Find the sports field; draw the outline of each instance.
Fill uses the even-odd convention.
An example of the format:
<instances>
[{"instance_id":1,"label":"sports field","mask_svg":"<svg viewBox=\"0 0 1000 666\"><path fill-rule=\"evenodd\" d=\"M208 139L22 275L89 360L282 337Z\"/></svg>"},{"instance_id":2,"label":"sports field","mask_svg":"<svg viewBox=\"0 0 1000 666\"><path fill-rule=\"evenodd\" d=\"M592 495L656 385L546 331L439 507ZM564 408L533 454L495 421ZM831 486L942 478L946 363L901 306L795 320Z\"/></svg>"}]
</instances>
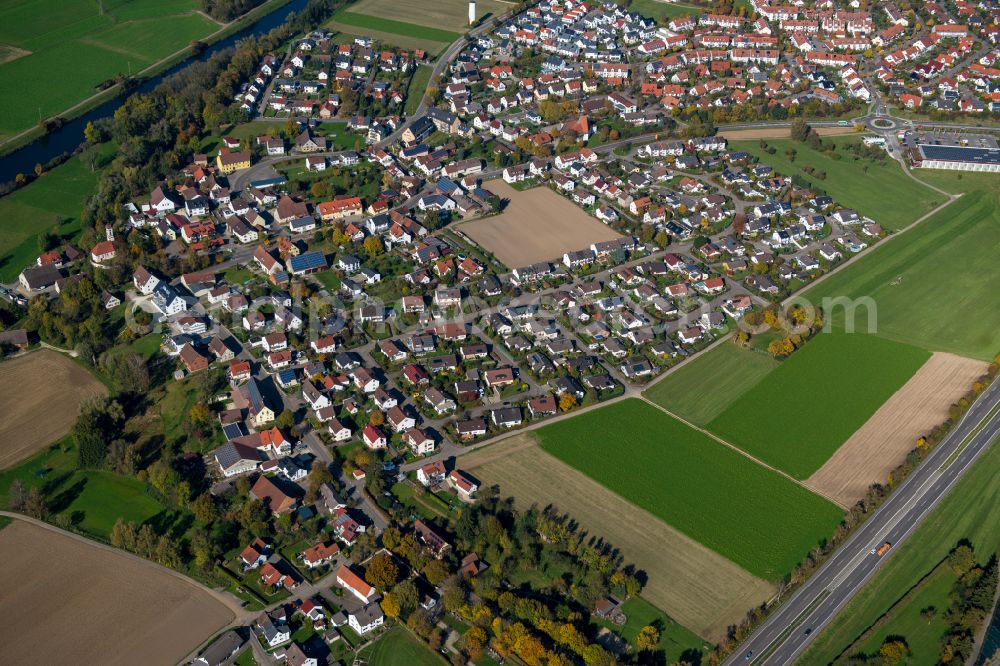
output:
<instances>
[{"instance_id":1,"label":"sports field","mask_svg":"<svg viewBox=\"0 0 1000 666\"><path fill-rule=\"evenodd\" d=\"M461 223L459 228L508 267L515 268L546 260L560 260L565 252L588 248L592 243L619 238L621 234L585 212L571 201L546 187L537 187L519 192L501 179L485 182L484 187L507 203L501 214Z\"/></svg>"},{"instance_id":2,"label":"sports field","mask_svg":"<svg viewBox=\"0 0 1000 666\"><path fill-rule=\"evenodd\" d=\"M0 282L10 282L16 280L18 274L40 254L37 237L50 229L54 229L62 236L73 237L81 232L79 216L87 197L92 194L97 182L98 174L85 165L78 155L31 183L0 199ZM103 157L107 158L115 153L115 147L109 143L101 148Z\"/></svg>"},{"instance_id":3,"label":"sports field","mask_svg":"<svg viewBox=\"0 0 1000 666\"><path fill-rule=\"evenodd\" d=\"M919 348L865 334L820 333L734 402L708 425L709 430L758 458L800 479L808 478L894 393L909 380L931 355Z\"/></svg>"},{"instance_id":4,"label":"sports field","mask_svg":"<svg viewBox=\"0 0 1000 666\"><path fill-rule=\"evenodd\" d=\"M841 511L831 503L672 418L647 403L632 398L537 430L542 448L633 503L761 578L774 580L788 573L807 551L830 534L841 518Z\"/></svg>"},{"instance_id":5,"label":"sports field","mask_svg":"<svg viewBox=\"0 0 1000 666\"><path fill-rule=\"evenodd\" d=\"M523 433L462 457L461 465L487 485L499 485L501 495L514 497L518 507L554 505L558 510L570 514L589 535L599 536L618 549L625 561L644 571L648 578L642 594L676 621L714 643L723 637L727 626L742 619L746 611L772 596L773 586L675 529L648 511L638 507L576 469L539 449L533 434ZM668 657L675 661L679 654L668 651Z\"/></svg>"},{"instance_id":6,"label":"sports field","mask_svg":"<svg viewBox=\"0 0 1000 666\"><path fill-rule=\"evenodd\" d=\"M838 159L812 149L806 144L788 139L768 139L766 143L777 150L772 156L762 149L759 141L732 141L729 146L735 150L743 150L751 153L783 175L800 177L816 188L826 191L840 205L856 209L860 214L868 216L887 229L896 230L906 226L945 201L945 197L913 180L903 172L898 163L887 157L882 163L858 159L845 147L850 143L861 142L860 136L823 137L824 146L835 146ZM803 171L807 165L827 174L822 180ZM785 154L792 147L796 152L794 162Z\"/></svg>"},{"instance_id":7,"label":"sports field","mask_svg":"<svg viewBox=\"0 0 1000 666\"><path fill-rule=\"evenodd\" d=\"M726 343L694 358L646 390L644 394L647 398L696 425L703 426L721 413L740 396L758 383L780 364L771 355L757 351L739 348L730 343Z\"/></svg>"},{"instance_id":8,"label":"sports field","mask_svg":"<svg viewBox=\"0 0 1000 666\"><path fill-rule=\"evenodd\" d=\"M877 572L871 580L818 637L810 649L801 656L800 664L827 664L935 566L962 538L972 542L979 560L984 561L1000 548L1000 498L1000 446L995 445L988 449L951 492L910 537ZM917 609L932 605L942 610L948 605L948 590L940 589L936 596L921 599ZM886 626L887 631L905 634L909 640L912 626L904 615L899 622ZM911 663L935 663L937 655L930 661L915 661Z\"/></svg>"},{"instance_id":9,"label":"sports field","mask_svg":"<svg viewBox=\"0 0 1000 666\"><path fill-rule=\"evenodd\" d=\"M468 30L468 2L464 0L422 0L418 2L399 2L395 0L360 0L348 7L350 13L379 18L392 17L392 22L432 28L439 32L449 31L456 36L438 41L453 42L460 36L454 33L463 33ZM476 0L476 18L480 20L490 15L497 15L514 8L515 4L494 0ZM413 30L409 27L400 29Z\"/></svg>"},{"instance_id":10,"label":"sports field","mask_svg":"<svg viewBox=\"0 0 1000 666\"><path fill-rule=\"evenodd\" d=\"M392 46L411 51L420 50L427 52L432 59L442 52L448 46L445 42L430 40L394 33L362 28L339 22L334 18L326 23L326 27L334 31L333 42L339 44L353 44L356 37L368 37L383 45Z\"/></svg>"},{"instance_id":11,"label":"sports field","mask_svg":"<svg viewBox=\"0 0 1000 666\"><path fill-rule=\"evenodd\" d=\"M234 618L232 611L208 593L149 562L17 520L0 531L0 553L7 575L0 604L5 620L0 626L5 663L86 664L122 665L127 664L171 665L183 660L186 654ZM50 600L44 606L44 622L39 619L40 600Z\"/></svg>"},{"instance_id":12,"label":"sports field","mask_svg":"<svg viewBox=\"0 0 1000 666\"><path fill-rule=\"evenodd\" d=\"M0 469L5 469L33 455L66 434L76 419L81 405L88 399L106 393L106 388L82 366L66 356L54 351L43 349L0 363L0 410L6 416L0 424Z\"/></svg>"},{"instance_id":13,"label":"sports field","mask_svg":"<svg viewBox=\"0 0 1000 666\"><path fill-rule=\"evenodd\" d=\"M219 29L218 24L196 10L201 6L198 0L103 0L103 14L94 0L60 0L57 12L46 0L9 0L0 6L0 45L20 49L30 54L0 63L0 88L18 93L5 95L0 102L0 135L8 135L33 127L40 115L47 117L55 115L97 92L95 85L120 73L137 72Z\"/></svg>"},{"instance_id":14,"label":"sports field","mask_svg":"<svg viewBox=\"0 0 1000 666\"><path fill-rule=\"evenodd\" d=\"M997 269L997 258L1000 254L1000 211L997 190L976 189L966 194L937 214L903 236L873 250L854 264L806 292L804 297L818 305L825 298L871 299L877 307L876 333L880 336L937 351L946 351L985 360L991 359L1000 349L1000 307L995 307L1000 289L1000 273ZM856 327L867 331L868 317L866 307L857 308ZM839 307L833 310L832 322L839 326L845 325L845 308Z\"/></svg>"}]
</instances>

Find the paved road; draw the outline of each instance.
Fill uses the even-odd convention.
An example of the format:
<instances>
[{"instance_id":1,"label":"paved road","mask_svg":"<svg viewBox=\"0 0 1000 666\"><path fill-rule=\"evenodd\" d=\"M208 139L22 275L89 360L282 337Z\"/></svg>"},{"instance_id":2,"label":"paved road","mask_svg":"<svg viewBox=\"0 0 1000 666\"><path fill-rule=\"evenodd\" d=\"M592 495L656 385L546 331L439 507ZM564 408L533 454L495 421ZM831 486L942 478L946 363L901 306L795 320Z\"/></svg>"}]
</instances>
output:
<instances>
[{"instance_id":1,"label":"paved road","mask_svg":"<svg viewBox=\"0 0 1000 666\"><path fill-rule=\"evenodd\" d=\"M876 513L778 610L724 663L789 664L808 646L811 641L843 608L912 533L920 523L949 492L980 455L1000 434L1000 382L996 382L979 398L952 432L890 497ZM887 541L894 547L881 558L869 551Z\"/></svg>"}]
</instances>

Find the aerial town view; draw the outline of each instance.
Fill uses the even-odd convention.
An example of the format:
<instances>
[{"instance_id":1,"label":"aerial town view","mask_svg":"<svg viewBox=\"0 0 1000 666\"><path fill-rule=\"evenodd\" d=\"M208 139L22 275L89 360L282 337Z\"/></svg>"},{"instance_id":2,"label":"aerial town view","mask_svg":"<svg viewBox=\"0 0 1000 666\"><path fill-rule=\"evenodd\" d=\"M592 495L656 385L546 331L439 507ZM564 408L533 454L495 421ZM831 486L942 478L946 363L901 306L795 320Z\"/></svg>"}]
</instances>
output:
<instances>
[{"instance_id":1,"label":"aerial town view","mask_svg":"<svg viewBox=\"0 0 1000 666\"><path fill-rule=\"evenodd\" d=\"M0 0L0 460L0 558L7 581L0 596L0 664L102 666L622 666L1000 664L1000 3L981 0Z\"/></svg>"}]
</instances>

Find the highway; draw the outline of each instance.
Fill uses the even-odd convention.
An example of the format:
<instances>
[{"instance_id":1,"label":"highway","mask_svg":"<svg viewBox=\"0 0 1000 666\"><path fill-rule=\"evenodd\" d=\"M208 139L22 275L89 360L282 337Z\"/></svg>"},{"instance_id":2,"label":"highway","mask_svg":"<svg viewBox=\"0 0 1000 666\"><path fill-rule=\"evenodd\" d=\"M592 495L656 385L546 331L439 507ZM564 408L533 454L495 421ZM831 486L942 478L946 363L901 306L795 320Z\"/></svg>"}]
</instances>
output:
<instances>
[{"instance_id":1,"label":"highway","mask_svg":"<svg viewBox=\"0 0 1000 666\"><path fill-rule=\"evenodd\" d=\"M790 664L861 589L876 571L892 558L897 549L956 484L981 454L1000 433L1000 382L995 382L973 405L946 439L940 443L867 522L856 531L817 572L756 630L724 663L729 664ZM892 548L881 558L870 551L885 542L892 543Z\"/></svg>"}]
</instances>

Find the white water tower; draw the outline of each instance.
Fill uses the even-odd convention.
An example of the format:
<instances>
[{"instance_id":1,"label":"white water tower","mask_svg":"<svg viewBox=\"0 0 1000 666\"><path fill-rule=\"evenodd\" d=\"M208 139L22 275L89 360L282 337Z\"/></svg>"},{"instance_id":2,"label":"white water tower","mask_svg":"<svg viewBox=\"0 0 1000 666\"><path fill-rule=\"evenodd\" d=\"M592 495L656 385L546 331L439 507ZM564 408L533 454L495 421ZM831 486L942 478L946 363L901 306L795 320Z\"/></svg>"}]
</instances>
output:
<instances>
[{"instance_id":1,"label":"white water tower","mask_svg":"<svg viewBox=\"0 0 1000 666\"><path fill-rule=\"evenodd\" d=\"M471 26L475 24L476 18L476 5L475 0L469 0L469 25Z\"/></svg>"}]
</instances>

